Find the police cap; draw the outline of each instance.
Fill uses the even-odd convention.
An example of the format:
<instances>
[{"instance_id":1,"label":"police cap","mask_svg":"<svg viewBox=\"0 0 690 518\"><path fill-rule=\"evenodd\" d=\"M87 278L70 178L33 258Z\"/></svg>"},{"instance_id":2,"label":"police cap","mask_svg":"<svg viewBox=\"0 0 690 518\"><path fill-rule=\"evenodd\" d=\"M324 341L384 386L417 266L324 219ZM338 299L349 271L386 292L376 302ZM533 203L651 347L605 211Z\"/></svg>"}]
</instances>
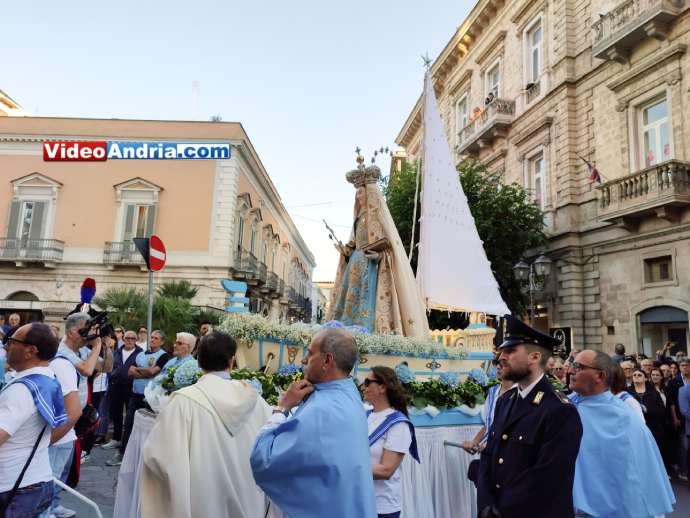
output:
<instances>
[{"instance_id":1,"label":"police cap","mask_svg":"<svg viewBox=\"0 0 690 518\"><path fill-rule=\"evenodd\" d=\"M532 344L551 351L561 343L555 338L540 332L534 329L511 315L505 315L506 323L504 334L504 341L497 349L501 349L509 347L514 347L521 344Z\"/></svg>"}]
</instances>

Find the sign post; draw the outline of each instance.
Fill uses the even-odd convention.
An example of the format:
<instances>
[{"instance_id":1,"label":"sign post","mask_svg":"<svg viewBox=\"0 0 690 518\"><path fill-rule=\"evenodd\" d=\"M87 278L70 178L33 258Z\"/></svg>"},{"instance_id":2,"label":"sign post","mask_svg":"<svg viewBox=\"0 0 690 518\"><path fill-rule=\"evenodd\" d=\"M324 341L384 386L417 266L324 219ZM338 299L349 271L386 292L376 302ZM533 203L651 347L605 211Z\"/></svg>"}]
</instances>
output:
<instances>
[{"instance_id":1,"label":"sign post","mask_svg":"<svg viewBox=\"0 0 690 518\"><path fill-rule=\"evenodd\" d=\"M150 342L152 330L153 289L153 272L162 270L165 265L167 256L165 247L161 239L157 235L153 235L149 238L133 238L136 247L144 259L148 270L148 285L147 308L147 349L150 349Z\"/></svg>"}]
</instances>

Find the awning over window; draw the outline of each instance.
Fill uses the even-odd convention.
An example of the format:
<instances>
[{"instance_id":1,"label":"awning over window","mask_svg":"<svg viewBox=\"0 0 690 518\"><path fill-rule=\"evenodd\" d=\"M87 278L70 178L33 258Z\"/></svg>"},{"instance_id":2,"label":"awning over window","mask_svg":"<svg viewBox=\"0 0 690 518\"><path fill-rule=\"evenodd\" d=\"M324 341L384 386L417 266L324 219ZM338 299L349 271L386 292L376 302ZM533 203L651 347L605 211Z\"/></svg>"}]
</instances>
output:
<instances>
[{"instance_id":1,"label":"awning over window","mask_svg":"<svg viewBox=\"0 0 690 518\"><path fill-rule=\"evenodd\" d=\"M686 311L670 306L661 306L657 307L651 308L640 313L640 324L653 324L676 323L688 323L688 314Z\"/></svg>"}]
</instances>

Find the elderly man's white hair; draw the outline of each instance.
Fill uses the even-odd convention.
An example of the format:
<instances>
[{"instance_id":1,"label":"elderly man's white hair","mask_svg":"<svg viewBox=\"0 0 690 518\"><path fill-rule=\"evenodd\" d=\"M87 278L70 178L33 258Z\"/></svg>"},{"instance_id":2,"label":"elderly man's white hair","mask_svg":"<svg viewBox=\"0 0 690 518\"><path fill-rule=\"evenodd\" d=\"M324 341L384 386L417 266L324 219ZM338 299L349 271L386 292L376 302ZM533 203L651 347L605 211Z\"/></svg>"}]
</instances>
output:
<instances>
[{"instance_id":1,"label":"elderly man's white hair","mask_svg":"<svg viewBox=\"0 0 690 518\"><path fill-rule=\"evenodd\" d=\"M190 348L194 348L197 339L196 336L188 332L178 332L176 335L177 339L186 343L189 344Z\"/></svg>"}]
</instances>

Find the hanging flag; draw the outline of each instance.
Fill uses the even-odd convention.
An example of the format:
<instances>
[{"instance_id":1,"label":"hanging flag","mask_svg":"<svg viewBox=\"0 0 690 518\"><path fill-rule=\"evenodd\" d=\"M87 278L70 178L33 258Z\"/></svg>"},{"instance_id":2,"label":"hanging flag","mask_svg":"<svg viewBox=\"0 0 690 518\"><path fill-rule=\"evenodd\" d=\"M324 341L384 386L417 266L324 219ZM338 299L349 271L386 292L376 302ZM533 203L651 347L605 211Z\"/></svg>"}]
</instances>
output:
<instances>
[{"instance_id":1,"label":"hanging flag","mask_svg":"<svg viewBox=\"0 0 690 518\"><path fill-rule=\"evenodd\" d=\"M445 135L429 72L426 72L424 97L423 182L421 197L420 235L417 280L424 301L428 309L443 309L451 311L482 312L493 315L504 315L510 312L502 297L481 241L465 195L462 189L451 150Z\"/></svg>"},{"instance_id":2,"label":"hanging flag","mask_svg":"<svg viewBox=\"0 0 690 518\"><path fill-rule=\"evenodd\" d=\"M601 175L594 164L587 160L582 157L583 156L577 155L587 166L589 174L589 179L590 183L596 182L598 183L602 183Z\"/></svg>"}]
</instances>

